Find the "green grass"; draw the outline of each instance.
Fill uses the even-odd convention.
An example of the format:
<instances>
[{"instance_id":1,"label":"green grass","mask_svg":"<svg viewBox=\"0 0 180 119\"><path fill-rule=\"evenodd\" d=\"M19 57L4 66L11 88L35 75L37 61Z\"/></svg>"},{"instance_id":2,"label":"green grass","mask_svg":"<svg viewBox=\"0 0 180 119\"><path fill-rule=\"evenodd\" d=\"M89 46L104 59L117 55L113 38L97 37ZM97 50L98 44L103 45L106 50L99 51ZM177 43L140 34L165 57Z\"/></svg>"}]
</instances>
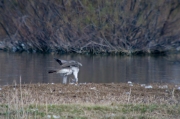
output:
<instances>
[{"instance_id":1,"label":"green grass","mask_svg":"<svg viewBox=\"0 0 180 119\"><path fill-rule=\"evenodd\" d=\"M103 105L87 104L63 104L61 105L30 105L22 109L16 110L11 108L6 105L0 105L1 112L0 113L0 117L3 118L8 118L17 119L21 117L24 118L32 119L37 118L50 118L52 119L57 118L66 119L64 118L79 119L89 119L93 118L98 119L145 119L151 119L172 118L178 118L180 115L180 106L178 105L167 105L147 104L123 104L111 105L107 105L101 104Z\"/></svg>"}]
</instances>

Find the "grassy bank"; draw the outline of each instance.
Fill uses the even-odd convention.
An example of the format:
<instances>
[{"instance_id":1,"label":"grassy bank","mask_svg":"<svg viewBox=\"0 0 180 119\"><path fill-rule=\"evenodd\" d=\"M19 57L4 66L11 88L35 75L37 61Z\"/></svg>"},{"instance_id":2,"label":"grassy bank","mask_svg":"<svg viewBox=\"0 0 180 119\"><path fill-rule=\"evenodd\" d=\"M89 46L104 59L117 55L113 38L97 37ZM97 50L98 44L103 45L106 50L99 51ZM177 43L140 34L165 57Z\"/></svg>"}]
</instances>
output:
<instances>
[{"instance_id":1,"label":"grassy bank","mask_svg":"<svg viewBox=\"0 0 180 119\"><path fill-rule=\"evenodd\" d=\"M73 0L75 1L67 0L30 0L26 1L22 0L11 0L7 1L3 0L0 3L0 49L8 51L19 52L27 51L28 52L40 52L69 53L73 52L83 54L98 54L102 53L119 54L159 53L169 52L167 51L176 52L180 51L179 33L180 31L179 24L180 26L180 2L177 0L173 0L169 1L165 0L158 1L154 0L137 1L111 0L113 1L105 0L92 1L86 0Z\"/></svg>"},{"instance_id":2,"label":"grassy bank","mask_svg":"<svg viewBox=\"0 0 180 119\"><path fill-rule=\"evenodd\" d=\"M0 93L0 118L9 118L16 119L25 118L29 119L34 118L70 118L93 119L105 118L130 119L128 118L137 119L176 119L180 117L180 107L179 103L180 99L180 90L178 89L178 85L152 84L152 88L148 88L144 85L136 84L131 85L121 83L123 84L81 84L75 85L69 84L65 85L61 84L30 84L7 86L2 86Z\"/></svg>"},{"instance_id":3,"label":"grassy bank","mask_svg":"<svg viewBox=\"0 0 180 119\"><path fill-rule=\"evenodd\" d=\"M178 119L180 116L180 106L175 105L155 104L108 104L104 105L92 104L67 104L55 105L51 105L47 104L49 105L32 105L26 106L22 108L16 109L18 108L12 109L10 105L10 107L3 105L0 106L1 108L1 113L0 117L16 119L24 118L31 119L37 118L54 119L105 119L170 119L168 118L174 119Z\"/></svg>"}]
</instances>

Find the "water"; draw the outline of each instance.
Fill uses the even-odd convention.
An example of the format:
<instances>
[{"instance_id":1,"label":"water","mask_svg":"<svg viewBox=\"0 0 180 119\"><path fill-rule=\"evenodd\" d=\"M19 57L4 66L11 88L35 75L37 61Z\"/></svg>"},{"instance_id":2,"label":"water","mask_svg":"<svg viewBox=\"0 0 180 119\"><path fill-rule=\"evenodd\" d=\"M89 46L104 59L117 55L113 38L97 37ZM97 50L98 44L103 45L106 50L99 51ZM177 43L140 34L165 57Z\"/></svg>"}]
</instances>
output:
<instances>
[{"instance_id":1,"label":"water","mask_svg":"<svg viewBox=\"0 0 180 119\"><path fill-rule=\"evenodd\" d=\"M144 57L136 56L129 57L125 56L95 56L73 55L57 55L45 54L47 55L39 54L17 53L10 53L0 52L0 85L6 85L10 84L19 83L21 75L22 82L27 84L32 83L62 83L62 76L55 74L47 74L48 70L53 68L58 69L59 65L53 58L54 57L67 60L75 60L80 62L84 65L80 68L79 77L79 83L116 83L132 81L132 82L144 84L160 82L167 83L172 83L176 84L180 83L180 64L179 60L178 60L180 56L159 57L155 57L145 56ZM74 77L68 77L71 79Z\"/></svg>"}]
</instances>

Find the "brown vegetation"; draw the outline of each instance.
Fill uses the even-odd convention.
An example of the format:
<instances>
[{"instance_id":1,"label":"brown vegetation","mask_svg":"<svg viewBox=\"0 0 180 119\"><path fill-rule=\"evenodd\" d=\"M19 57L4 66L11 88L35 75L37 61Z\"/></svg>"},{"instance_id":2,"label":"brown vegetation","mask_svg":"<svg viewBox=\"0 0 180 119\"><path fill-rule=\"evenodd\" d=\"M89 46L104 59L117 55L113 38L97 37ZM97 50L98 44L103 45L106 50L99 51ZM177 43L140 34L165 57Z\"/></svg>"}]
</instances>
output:
<instances>
[{"instance_id":1,"label":"brown vegetation","mask_svg":"<svg viewBox=\"0 0 180 119\"><path fill-rule=\"evenodd\" d=\"M154 88L146 89L145 87L138 84L135 84L132 86L128 84L94 84L88 83L90 84L77 84L79 85L70 84L66 85L62 84L25 84L21 86L3 86L2 90L0 92L0 104L9 103L7 102L16 103L12 101L16 101L20 99L26 99L23 101L29 104L34 104L34 102L38 103L39 104L44 104L49 103L47 104L77 103L81 103L79 104L86 103L104 104L111 103L116 103L120 104L127 103L133 103L150 104L148 103L155 104L179 104L180 98L180 91L175 86L171 85L164 85L155 84L151 86ZM13 100L16 96L17 100Z\"/></svg>"},{"instance_id":2,"label":"brown vegetation","mask_svg":"<svg viewBox=\"0 0 180 119\"><path fill-rule=\"evenodd\" d=\"M26 0L0 0L0 49L6 50L36 52L36 51L45 52L62 52L91 53L95 54L102 53L126 53L128 54L144 52L150 53L155 52L178 51L180 50L180 34L179 36L180 28L180 0L159 0L161 1L153 0L144 0L146 1L132 0L127 1L125 0L100 0L96 1L92 0Z\"/></svg>"},{"instance_id":3,"label":"brown vegetation","mask_svg":"<svg viewBox=\"0 0 180 119\"><path fill-rule=\"evenodd\" d=\"M63 84L30 84L6 86L2 86L0 92L0 118L26 119L41 118L79 118L87 119L112 118L121 118L125 119L132 118L142 119L146 118L151 119L161 119L167 118L176 119L180 117L180 104L179 106L180 98L180 91L177 86L173 85L153 84L151 88L148 89L141 85L137 84L132 85L132 84L94 84L89 83L87 84L80 84L76 85L72 84L65 85Z\"/></svg>"}]
</instances>

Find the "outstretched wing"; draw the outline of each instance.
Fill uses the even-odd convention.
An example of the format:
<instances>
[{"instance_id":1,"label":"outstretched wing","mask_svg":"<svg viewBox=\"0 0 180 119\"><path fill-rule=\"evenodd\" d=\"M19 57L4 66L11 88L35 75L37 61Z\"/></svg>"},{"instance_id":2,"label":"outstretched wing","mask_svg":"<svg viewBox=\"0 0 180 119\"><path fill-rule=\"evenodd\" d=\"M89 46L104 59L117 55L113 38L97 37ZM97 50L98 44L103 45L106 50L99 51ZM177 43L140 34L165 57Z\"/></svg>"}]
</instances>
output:
<instances>
[{"instance_id":1,"label":"outstretched wing","mask_svg":"<svg viewBox=\"0 0 180 119\"><path fill-rule=\"evenodd\" d=\"M78 67L76 66L81 66L83 65L79 62L72 60L68 61L74 64L72 65Z\"/></svg>"},{"instance_id":2,"label":"outstretched wing","mask_svg":"<svg viewBox=\"0 0 180 119\"><path fill-rule=\"evenodd\" d=\"M78 63L76 62L67 62L63 64L62 63L61 68L69 67L73 66L78 67Z\"/></svg>"},{"instance_id":3,"label":"outstretched wing","mask_svg":"<svg viewBox=\"0 0 180 119\"><path fill-rule=\"evenodd\" d=\"M62 64L67 62L68 61L57 59L58 58L54 58L61 66Z\"/></svg>"},{"instance_id":4,"label":"outstretched wing","mask_svg":"<svg viewBox=\"0 0 180 119\"><path fill-rule=\"evenodd\" d=\"M62 68L73 66L77 67L82 66L82 64L73 60L68 61L55 58L54 59L61 65L61 69Z\"/></svg>"}]
</instances>

